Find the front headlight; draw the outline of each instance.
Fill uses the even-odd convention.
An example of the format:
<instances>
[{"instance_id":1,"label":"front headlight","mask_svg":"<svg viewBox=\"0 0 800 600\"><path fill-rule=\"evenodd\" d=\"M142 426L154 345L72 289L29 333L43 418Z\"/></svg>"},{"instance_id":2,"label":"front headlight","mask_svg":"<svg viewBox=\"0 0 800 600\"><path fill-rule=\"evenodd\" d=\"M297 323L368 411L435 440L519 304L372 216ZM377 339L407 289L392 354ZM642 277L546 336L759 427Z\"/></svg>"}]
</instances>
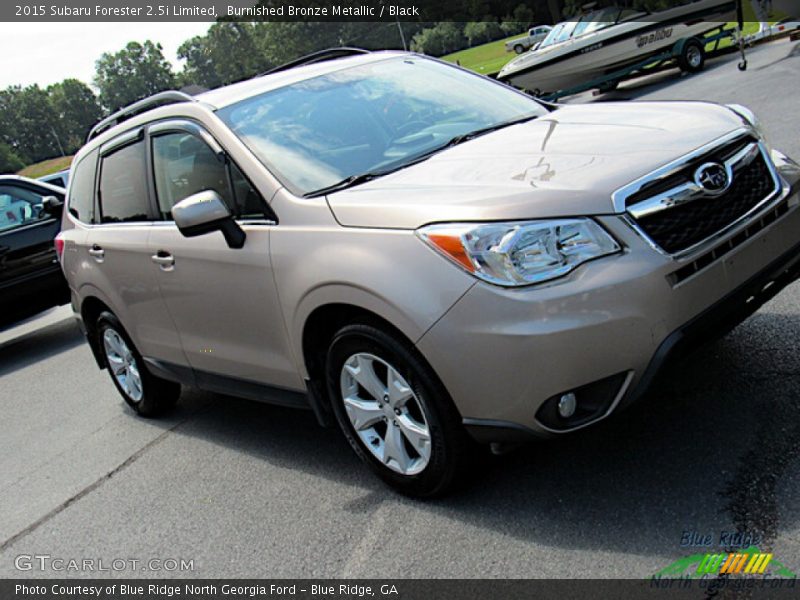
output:
<instances>
[{"instance_id":1,"label":"front headlight","mask_svg":"<svg viewBox=\"0 0 800 600\"><path fill-rule=\"evenodd\" d=\"M586 261L621 251L618 243L593 220L585 218L540 221L489 223L462 223L430 225L417 230L418 235L428 244L458 265L482 280L498 285L515 287L539 283L564 276Z\"/></svg>"}]
</instances>

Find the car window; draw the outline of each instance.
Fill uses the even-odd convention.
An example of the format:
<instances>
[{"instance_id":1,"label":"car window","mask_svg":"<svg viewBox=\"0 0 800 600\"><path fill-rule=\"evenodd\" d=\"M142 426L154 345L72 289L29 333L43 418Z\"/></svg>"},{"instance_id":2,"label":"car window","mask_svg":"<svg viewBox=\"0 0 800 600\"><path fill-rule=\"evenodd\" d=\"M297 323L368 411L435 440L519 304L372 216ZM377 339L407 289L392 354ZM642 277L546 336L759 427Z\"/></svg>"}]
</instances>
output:
<instances>
[{"instance_id":1,"label":"car window","mask_svg":"<svg viewBox=\"0 0 800 600\"><path fill-rule=\"evenodd\" d=\"M546 110L534 100L507 87L432 60L405 56L339 70L282 87L220 109L217 113L269 169L294 193L309 193L355 175L396 169L440 147L454 137L519 118L546 114Z\"/></svg>"},{"instance_id":2,"label":"car window","mask_svg":"<svg viewBox=\"0 0 800 600\"><path fill-rule=\"evenodd\" d=\"M6 231L48 219L50 215L43 210L43 196L29 190L15 186L5 185L0 185L0 231Z\"/></svg>"},{"instance_id":3,"label":"car window","mask_svg":"<svg viewBox=\"0 0 800 600\"><path fill-rule=\"evenodd\" d=\"M78 220L85 223L94 223L94 190L98 151L95 150L83 158L75 167L72 184L67 204L69 213Z\"/></svg>"},{"instance_id":4,"label":"car window","mask_svg":"<svg viewBox=\"0 0 800 600\"><path fill-rule=\"evenodd\" d=\"M175 132L156 136L152 140L153 159L156 194L161 218L165 220L172 220L171 211L173 206L185 198L201 191L212 190L218 194L237 218L265 217L263 201L239 169L228 160L221 160L215 152L202 140L196 136L186 132Z\"/></svg>"},{"instance_id":5,"label":"car window","mask_svg":"<svg viewBox=\"0 0 800 600\"><path fill-rule=\"evenodd\" d=\"M134 222L148 220L148 206L144 149L144 141L138 141L127 145L102 158L99 188L99 198L101 223Z\"/></svg>"},{"instance_id":6,"label":"car window","mask_svg":"<svg viewBox=\"0 0 800 600\"><path fill-rule=\"evenodd\" d=\"M54 185L62 187L66 187L66 182L64 177L60 175L56 176L53 176L40 178L40 181Z\"/></svg>"}]
</instances>

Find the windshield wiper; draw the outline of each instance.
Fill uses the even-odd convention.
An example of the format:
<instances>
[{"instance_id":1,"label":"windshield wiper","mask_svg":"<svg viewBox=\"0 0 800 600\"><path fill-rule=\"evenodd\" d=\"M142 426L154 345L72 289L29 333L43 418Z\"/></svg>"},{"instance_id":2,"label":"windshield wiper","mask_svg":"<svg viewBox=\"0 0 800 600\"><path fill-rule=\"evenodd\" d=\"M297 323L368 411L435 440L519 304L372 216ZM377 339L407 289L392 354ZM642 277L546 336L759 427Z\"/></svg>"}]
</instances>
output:
<instances>
[{"instance_id":1,"label":"windshield wiper","mask_svg":"<svg viewBox=\"0 0 800 600\"><path fill-rule=\"evenodd\" d=\"M540 115L526 115L528 116L505 121L453 137L443 145L436 148L433 152L437 152L444 149L458 145L465 142L495 131L514 125L530 121L538 117Z\"/></svg>"},{"instance_id":2,"label":"windshield wiper","mask_svg":"<svg viewBox=\"0 0 800 600\"><path fill-rule=\"evenodd\" d=\"M494 131L514 125L530 121L540 116L535 114L506 121L466 133L455 136L443 144L435 147L393 168L377 172L369 172L350 176L328 186L303 194L306 199L324 195L349 188L369 181L423 161L436 153Z\"/></svg>"},{"instance_id":3,"label":"windshield wiper","mask_svg":"<svg viewBox=\"0 0 800 600\"><path fill-rule=\"evenodd\" d=\"M328 186L304 194L304 197L309 198L315 197L342 190L371 180L386 174L391 171L386 171L384 172L366 173L350 176L342 180Z\"/></svg>"}]
</instances>

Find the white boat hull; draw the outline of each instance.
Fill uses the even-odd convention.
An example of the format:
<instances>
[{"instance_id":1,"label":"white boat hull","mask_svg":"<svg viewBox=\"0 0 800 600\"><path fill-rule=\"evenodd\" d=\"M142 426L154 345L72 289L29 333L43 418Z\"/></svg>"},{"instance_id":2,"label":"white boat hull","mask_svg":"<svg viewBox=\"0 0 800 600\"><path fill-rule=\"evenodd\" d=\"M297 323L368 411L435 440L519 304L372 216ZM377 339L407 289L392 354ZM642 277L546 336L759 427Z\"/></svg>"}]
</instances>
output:
<instances>
[{"instance_id":1,"label":"white boat hull","mask_svg":"<svg viewBox=\"0 0 800 600\"><path fill-rule=\"evenodd\" d=\"M589 82L621 69L638 64L650 57L668 51L681 39L700 36L718 27L718 23L703 21L674 23L633 21L616 25L582 37L565 41L541 50L524 55L508 64L500 73L499 78L519 88L543 94L561 91Z\"/></svg>"}]
</instances>

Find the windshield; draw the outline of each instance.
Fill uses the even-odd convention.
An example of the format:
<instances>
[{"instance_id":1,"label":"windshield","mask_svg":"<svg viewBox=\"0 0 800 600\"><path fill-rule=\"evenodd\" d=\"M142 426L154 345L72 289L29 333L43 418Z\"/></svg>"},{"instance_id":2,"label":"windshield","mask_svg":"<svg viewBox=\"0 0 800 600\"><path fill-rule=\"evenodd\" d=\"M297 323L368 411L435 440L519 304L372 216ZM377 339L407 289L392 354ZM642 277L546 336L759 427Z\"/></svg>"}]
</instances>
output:
<instances>
[{"instance_id":1,"label":"windshield","mask_svg":"<svg viewBox=\"0 0 800 600\"><path fill-rule=\"evenodd\" d=\"M272 172L295 194L308 194L361 174L387 172L411 163L460 136L520 118L545 114L547 110L534 100L505 86L441 63L419 57L404 56L334 72L286 86L237 103L218 111L218 115Z\"/></svg>"},{"instance_id":2,"label":"windshield","mask_svg":"<svg viewBox=\"0 0 800 600\"><path fill-rule=\"evenodd\" d=\"M580 18L571 37L577 37L582 36L615 24L620 14L620 8L609 8L591 13Z\"/></svg>"},{"instance_id":3,"label":"windshield","mask_svg":"<svg viewBox=\"0 0 800 600\"><path fill-rule=\"evenodd\" d=\"M539 46L541 48L562 42L568 39L578 23L574 21L569 21L556 24Z\"/></svg>"}]
</instances>

